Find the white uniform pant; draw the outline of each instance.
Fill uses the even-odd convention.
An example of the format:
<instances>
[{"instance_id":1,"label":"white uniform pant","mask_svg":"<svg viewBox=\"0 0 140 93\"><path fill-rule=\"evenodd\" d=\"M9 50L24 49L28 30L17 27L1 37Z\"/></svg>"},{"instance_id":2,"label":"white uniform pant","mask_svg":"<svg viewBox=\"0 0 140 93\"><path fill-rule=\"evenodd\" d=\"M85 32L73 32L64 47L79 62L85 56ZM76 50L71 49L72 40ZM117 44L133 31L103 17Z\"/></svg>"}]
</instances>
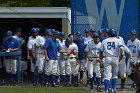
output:
<instances>
[{"instance_id":1,"label":"white uniform pant","mask_svg":"<svg viewBox=\"0 0 140 93\"><path fill-rule=\"evenodd\" d=\"M101 72L100 63L99 62L95 62L94 67L94 71L92 72L96 73L96 77L99 78L101 78Z\"/></svg>"},{"instance_id":2,"label":"white uniform pant","mask_svg":"<svg viewBox=\"0 0 140 93\"><path fill-rule=\"evenodd\" d=\"M70 63L68 59L61 59L60 64L60 74L63 75L70 75L71 73L71 67Z\"/></svg>"},{"instance_id":3,"label":"white uniform pant","mask_svg":"<svg viewBox=\"0 0 140 93\"><path fill-rule=\"evenodd\" d=\"M118 74L118 70L119 58L117 57L105 57L104 70L104 79L108 80L112 79L117 78Z\"/></svg>"},{"instance_id":4,"label":"white uniform pant","mask_svg":"<svg viewBox=\"0 0 140 93\"><path fill-rule=\"evenodd\" d=\"M93 59L92 63L90 60L88 63L88 78L92 78L93 77L93 73L96 73L96 77L101 78L100 65L100 63L98 62L96 62L96 58L93 58Z\"/></svg>"},{"instance_id":5,"label":"white uniform pant","mask_svg":"<svg viewBox=\"0 0 140 93\"><path fill-rule=\"evenodd\" d=\"M71 68L72 74L73 76L77 76L79 71L79 63L78 65L75 58L71 58L73 59L69 59L70 65L71 63Z\"/></svg>"},{"instance_id":6,"label":"white uniform pant","mask_svg":"<svg viewBox=\"0 0 140 93\"><path fill-rule=\"evenodd\" d=\"M38 73L41 73L39 74L43 73L44 67L45 58L43 54L38 54L38 58L35 65L37 67L38 71Z\"/></svg>"},{"instance_id":7,"label":"white uniform pant","mask_svg":"<svg viewBox=\"0 0 140 93\"><path fill-rule=\"evenodd\" d=\"M52 75L50 74L55 75L57 74L58 61L56 60L49 60L49 62L46 62L45 60L45 74L48 75Z\"/></svg>"},{"instance_id":8,"label":"white uniform pant","mask_svg":"<svg viewBox=\"0 0 140 93\"><path fill-rule=\"evenodd\" d=\"M86 71L86 59L77 60L80 62L78 62L80 67L79 70L80 71Z\"/></svg>"},{"instance_id":9,"label":"white uniform pant","mask_svg":"<svg viewBox=\"0 0 140 93\"><path fill-rule=\"evenodd\" d=\"M9 73L16 74L17 70L17 60L15 59L5 59L5 64L7 73Z\"/></svg>"},{"instance_id":10,"label":"white uniform pant","mask_svg":"<svg viewBox=\"0 0 140 93\"><path fill-rule=\"evenodd\" d=\"M126 78L126 65L125 58L121 60L120 59L119 66L119 74L121 78Z\"/></svg>"},{"instance_id":11,"label":"white uniform pant","mask_svg":"<svg viewBox=\"0 0 140 93\"><path fill-rule=\"evenodd\" d=\"M127 62L127 74L130 75L132 71L131 69L132 69L131 65L130 64L130 60L131 62L130 57ZM138 57L132 57L133 61L134 59L135 65L137 63Z\"/></svg>"}]
</instances>

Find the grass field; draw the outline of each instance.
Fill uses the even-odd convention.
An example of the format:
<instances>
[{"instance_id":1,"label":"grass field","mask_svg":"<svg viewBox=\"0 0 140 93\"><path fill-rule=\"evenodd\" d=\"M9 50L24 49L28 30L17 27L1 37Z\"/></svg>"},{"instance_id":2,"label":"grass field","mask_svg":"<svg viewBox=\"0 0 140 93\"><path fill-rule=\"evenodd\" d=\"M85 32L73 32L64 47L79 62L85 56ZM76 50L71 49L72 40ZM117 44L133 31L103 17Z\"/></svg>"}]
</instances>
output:
<instances>
[{"instance_id":1,"label":"grass field","mask_svg":"<svg viewBox=\"0 0 140 93\"><path fill-rule=\"evenodd\" d=\"M67 87L47 87L49 88L41 87L7 87L3 86L5 87L0 87L0 93L91 93L91 92L81 88Z\"/></svg>"}]
</instances>

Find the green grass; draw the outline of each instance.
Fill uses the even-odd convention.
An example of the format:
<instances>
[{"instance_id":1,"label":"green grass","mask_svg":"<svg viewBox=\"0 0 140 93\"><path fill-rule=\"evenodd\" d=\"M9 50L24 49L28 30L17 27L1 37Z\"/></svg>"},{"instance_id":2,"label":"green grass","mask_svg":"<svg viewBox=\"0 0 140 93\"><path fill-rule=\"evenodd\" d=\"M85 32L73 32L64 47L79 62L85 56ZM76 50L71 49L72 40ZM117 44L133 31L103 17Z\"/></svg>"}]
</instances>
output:
<instances>
[{"instance_id":1,"label":"green grass","mask_svg":"<svg viewBox=\"0 0 140 93\"><path fill-rule=\"evenodd\" d=\"M82 88L67 87L62 87L64 88L58 87L47 87L49 88L41 87L0 87L0 93L91 93L91 92L86 90Z\"/></svg>"}]
</instances>

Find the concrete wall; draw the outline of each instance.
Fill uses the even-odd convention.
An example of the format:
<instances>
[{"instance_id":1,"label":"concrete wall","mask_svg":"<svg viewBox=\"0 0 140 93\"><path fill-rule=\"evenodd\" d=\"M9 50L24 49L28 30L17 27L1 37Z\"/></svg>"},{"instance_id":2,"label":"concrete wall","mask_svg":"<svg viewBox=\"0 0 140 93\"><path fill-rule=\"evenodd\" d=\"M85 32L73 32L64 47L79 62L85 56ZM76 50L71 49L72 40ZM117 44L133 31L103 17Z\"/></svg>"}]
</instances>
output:
<instances>
[{"instance_id":1,"label":"concrete wall","mask_svg":"<svg viewBox=\"0 0 140 93\"><path fill-rule=\"evenodd\" d=\"M71 33L71 26L70 22L67 18L63 18L62 21L62 31L67 35Z\"/></svg>"}]
</instances>

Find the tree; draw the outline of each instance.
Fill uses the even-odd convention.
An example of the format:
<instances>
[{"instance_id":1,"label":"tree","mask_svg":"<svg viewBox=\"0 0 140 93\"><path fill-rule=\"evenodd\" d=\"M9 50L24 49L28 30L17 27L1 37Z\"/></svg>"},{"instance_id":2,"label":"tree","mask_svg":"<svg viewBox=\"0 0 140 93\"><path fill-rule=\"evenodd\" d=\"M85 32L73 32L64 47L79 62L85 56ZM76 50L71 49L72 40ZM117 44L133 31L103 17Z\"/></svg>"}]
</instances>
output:
<instances>
[{"instance_id":1,"label":"tree","mask_svg":"<svg viewBox=\"0 0 140 93\"><path fill-rule=\"evenodd\" d=\"M0 5L2 6L17 7L65 7L69 6L70 8L70 0L0 0Z\"/></svg>"}]
</instances>

